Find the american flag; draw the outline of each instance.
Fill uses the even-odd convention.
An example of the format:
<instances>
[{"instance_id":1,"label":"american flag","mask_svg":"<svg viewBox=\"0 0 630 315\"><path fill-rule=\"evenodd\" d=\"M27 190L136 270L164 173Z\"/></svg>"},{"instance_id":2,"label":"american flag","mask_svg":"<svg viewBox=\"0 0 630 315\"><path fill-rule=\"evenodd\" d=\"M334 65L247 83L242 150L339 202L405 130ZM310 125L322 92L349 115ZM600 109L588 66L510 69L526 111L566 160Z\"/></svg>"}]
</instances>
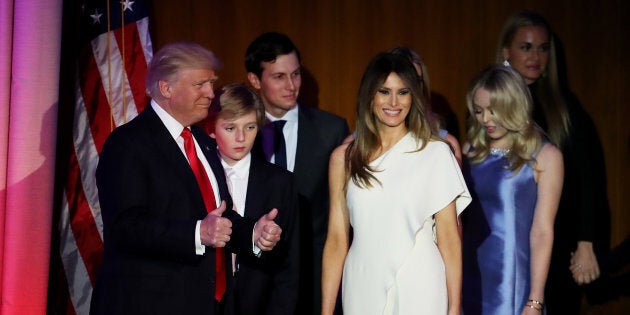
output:
<instances>
[{"instance_id":1,"label":"american flag","mask_svg":"<svg viewBox=\"0 0 630 315\"><path fill-rule=\"evenodd\" d=\"M104 142L113 129L131 120L147 105L149 100L145 93L145 76L147 65L153 53L149 32L148 10L144 0L94 0L81 2L80 31L81 40L76 69L72 151L69 155L67 180L64 184L59 228L60 234L60 255L67 282L71 307L67 313L88 314L92 290L102 261L103 251L103 226L94 174Z\"/></svg>"}]
</instances>

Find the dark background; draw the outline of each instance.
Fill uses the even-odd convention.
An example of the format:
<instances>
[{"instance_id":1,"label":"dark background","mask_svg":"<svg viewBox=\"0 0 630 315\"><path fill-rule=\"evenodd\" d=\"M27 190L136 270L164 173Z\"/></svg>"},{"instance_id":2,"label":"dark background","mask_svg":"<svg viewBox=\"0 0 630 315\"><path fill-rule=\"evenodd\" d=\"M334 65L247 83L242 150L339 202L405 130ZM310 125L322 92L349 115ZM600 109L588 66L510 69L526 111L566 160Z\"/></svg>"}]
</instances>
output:
<instances>
[{"instance_id":1,"label":"dark background","mask_svg":"<svg viewBox=\"0 0 630 315\"><path fill-rule=\"evenodd\" d=\"M628 163L630 154L630 90L628 70L630 66L630 2L622 0L585 1L565 0L512 1L498 0L476 1L410 0L325 0L307 1L289 0L241 1L212 0L151 1L151 34L155 50L173 40L194 40L209 48L222 60L224 67L219 73L218 86L234 82L245 82L246 78L243 62L244 52L250 41L264 31L276 31L288 34L300 49L305 73L301 96L303 102L346 117L352 129L355 123L354 106L360 78L368 62L375 54L396 44L408 45L421 53L427 64L432 89L446 109L450 109L458 122L455 132L459 131L460 141L464 141L465 110L465 93L472 77L493 61L500 29L509 16L524 9L536 10L548 19L564 46L568 83L595 122L605 153L612 220L611 245L617 245L630 234L630 167ZM630 299L626 297L611 301L603 305L587 306L583 314L630 314Z\"/></svg>"}]
</instances>

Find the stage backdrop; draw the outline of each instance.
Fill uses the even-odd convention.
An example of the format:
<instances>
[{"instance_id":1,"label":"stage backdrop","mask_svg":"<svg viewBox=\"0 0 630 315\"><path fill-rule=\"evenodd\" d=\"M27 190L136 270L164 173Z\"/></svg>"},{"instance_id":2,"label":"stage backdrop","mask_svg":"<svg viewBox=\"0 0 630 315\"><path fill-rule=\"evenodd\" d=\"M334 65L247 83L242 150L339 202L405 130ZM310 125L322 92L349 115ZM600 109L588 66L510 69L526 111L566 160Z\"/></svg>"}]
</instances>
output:
<instances>
[{"instance_id":1,"label":"stage backdrop","mask_svg":"<svg viewBox=\"0 0 630 315\"><path fill-rule=\"evenodd\" d=\"M475 1L409 0L322 0L314 1L272 0L262 1L180 0L176 1L154 0L152 4L152 35L156 49L172 40L195 40L213 50L224 63L218 85L247 80L243 62L244 52L250 41L263 31L278 31L288 34L300 48L306 73L302 94L302 101L346 117L353 128L355 117L354 108L360 77L370 59L378 52L397 44L407 45L419 51L426 61L433 91L444 114L452 111L457 119L459 133L462 140L465 121L465 94L470 81L482 68L493 62L500 29L508 16L524 9L537 10L548 19L564 45L570 87L577 95L597 126L605 154L612 219L611 242L614 246L630 234L630 122L630 70L630 21L630 1L544 0L511 1L499 0ZM592 308L592 313L630 314L630 303L626 300L625 304L614 302L602 309Z\"/></svg>"},{"instance_id":2,"label":"stage backdrop","mask_svg":"<svg viewBox=\"0 0 630 315\"><path fill-rule=\"evenodd\" d=\"M493 61L499 30L508 16L524 9L534 9L548 18L564 45L570 86L595 121L605 152L612 219L612 245L617 244L630 233L630 196L627 192L630 182L630 125L625 121L630 115L629 65L630 48L627 17L630 13L630 2L608 0L597 2L583 0L475 1L407 0L329 0L307 1L283 0L254 1L248 0L155 0L149 2L149 31L155 49L173 40L194 40L213 50L223 62L218 85L246 81L243 62L244 52L250 41L265 30L287 33L301 49L304 69L301 102L344 116L353 128L355 121L354 107L360 77L370 59L377 53L397 44L407 45L419 51L427 62L434 96L433 100L450 124L450 131L464 140L465 92L472 77ZM65 257L63 261L52 259L49 312L85 314L91 289L99 262L100 239L98 206L93 189L93 164L108 128L123 123L142 107L138 94L129 91L139 87L125 87L122 93L127 96L112 102L105 81L91 82L105 89L97 92L105 104L127 109L86 108L86 112L101 120L98 128L88 119L79 125L76 110L84 111L76 100L87 95L79 92L73 64L87 48L80 44L80 19L83 1L65 1L63 50L72 56L61 59L61 73L58 150L59 154L56 205L61 205L54 222L52 251ZM27 128L34 120L48 121L46 99L38 99L23 106L31 106L29 114L16 107L3 107L14 99L6 95L6 89L0 91L1 104L0 137L8 145L0 148L0 160L33 167L42 164L29 153L41 144L49 154L52 136L45 127ZM29 202L21 199L23 191L9 195L11 186L23 173L8 174L0 170L0 178L5 185L0 196L5 212L11 196L27 209L33 209L41 203L50 208L43 198ZM600 306L588 306L583 314L630 314L630 301L623 299ZM54 27L46 29L47 40L39 40L40 44L26 47L21 53L27 55L45 52L47 56L58 51L58 39L47 32L54 33ZM42 131L41 138L27 143L31 151L11 149L24 146L21 136L24 129L31 134ZM109 4L125 12L142 1L114 1ZM49 170L31 184L36 189L49 188ZM0 7L3 25L0 34L6 35L5 18L22 11ZM5 64L5 37L0 37L3 56L0 81L6 87ZM49 214L42 209L18 213L20 219L44 211L39 220L49 219ZM90 230L81 231L77 212L82 213ZM126 55L139 57L147 53L146 45ZM7 238L11 229L4 230L4 259L6 271ZM112 44L120 45L123 31L118 31ZM38 89L38 98L45 98L51 91ZM59 64L53 60L51 65L40 65L44 71ZM96 20L105 10L87 15ZM121 49L108 47L109 52L126 51L130 46ZM37 83L47 77L28 78ZM25 229L23 221L14 228ZM9 215L2 215L0 220L9 220ZM81 142L88 145L81 152ZM80 155L85 153L89 154L83 161ZM91 5L99 1L84 1ZM19 130L19 136L9 129Z\"/></svg>"}]
</instances>

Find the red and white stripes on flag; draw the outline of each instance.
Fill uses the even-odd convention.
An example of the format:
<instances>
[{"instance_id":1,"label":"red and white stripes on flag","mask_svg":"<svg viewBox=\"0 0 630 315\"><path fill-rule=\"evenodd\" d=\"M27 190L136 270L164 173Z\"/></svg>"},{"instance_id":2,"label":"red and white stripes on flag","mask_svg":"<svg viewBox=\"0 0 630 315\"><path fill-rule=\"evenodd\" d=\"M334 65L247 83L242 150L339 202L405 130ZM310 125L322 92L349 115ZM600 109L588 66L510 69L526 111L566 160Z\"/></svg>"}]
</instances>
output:
<instances>
[{"instance_id":1,"label":"red and white stripes on flag","mask_svg":"<svg viewBox=\"0 0 630 315\"><path fill-rule=\"evenodd\" d=\"M60 222L60 253L68 284L68 290L75 314L88 314L91 295L103 258L103 227L95 179L95 171L104 142L112 130L134 118L150 102L145 92L145 76L147 65L152 56L152 46L149 34L148 11L143 0L84 1L82 5L81 27L83 32L76 73L72 151L68 163L68 178L64 188Z\"/></svg>"}]
</instances>

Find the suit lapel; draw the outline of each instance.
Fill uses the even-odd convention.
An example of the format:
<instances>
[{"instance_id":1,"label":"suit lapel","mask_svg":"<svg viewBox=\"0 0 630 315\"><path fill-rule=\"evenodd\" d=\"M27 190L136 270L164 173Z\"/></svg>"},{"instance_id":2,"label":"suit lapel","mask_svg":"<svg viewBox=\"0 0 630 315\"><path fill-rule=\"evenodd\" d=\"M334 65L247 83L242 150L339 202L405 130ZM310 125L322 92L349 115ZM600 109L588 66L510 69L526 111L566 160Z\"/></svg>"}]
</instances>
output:
<instances>
[{"instance_id":1,"label":"suit lapel","mask_svg":"<svg viewBox=\"0 0 630 315\"><path fill-rule=\"evenodd\" d=\"M266 211L262 207L263 203L263 199L265 196L265 190L264 188L268 179L263 172L263 168L262 161L252 156L248 179L248 183L245 207L245 216L252 218L258 218L263 214L262 211Z\"/></svg>"},{"instance_id":2,"label":"suit lapel","mask_svg":"<svg viewBox=\"0 0 630 315\"><path fill-rule=\"evenodd\" d=\"M191 126L191 130L212 170L219 186L219 192L221 199L226 201L227 209L232 209L232 201L227 184L223 167L222 167L216 148L216 143L200 128L196 126Z\"/></svg>"},{"instance_id":3,"label":"suit lapel","mask_svg":"<svg viewBox=\"0 0 630 315\"><path fill-rule=\"evenodd\" d=\"M305 106L300 106L298 113L298 140L297 144L294 171L296 175L296 179L302 177L298 174L307 173L306 170L313 164L311 161L313 155L308 151L313 149L313 144L317 143L316 130L317 126L313 122L309 109Z\"/></svg>"},{"instance_id":4,"label":"suit lapel","mask_svg":"<svg viewBox=\"0 0 630 315\"><path fill-rule=\"evenodd\" d=\"M198 215L205 215L202 210L204 207L203 198L200 191L195 177L186 158L183 153L151 106L147 106L138 117L148 126L140 129L146 131L145 137L147 142L152 143L155 154L160 155L164 158L173 170L173 174L183 174L182 182L186 191L193 192L195 208L200 210Z\"/></svg>"}]
</instances>

